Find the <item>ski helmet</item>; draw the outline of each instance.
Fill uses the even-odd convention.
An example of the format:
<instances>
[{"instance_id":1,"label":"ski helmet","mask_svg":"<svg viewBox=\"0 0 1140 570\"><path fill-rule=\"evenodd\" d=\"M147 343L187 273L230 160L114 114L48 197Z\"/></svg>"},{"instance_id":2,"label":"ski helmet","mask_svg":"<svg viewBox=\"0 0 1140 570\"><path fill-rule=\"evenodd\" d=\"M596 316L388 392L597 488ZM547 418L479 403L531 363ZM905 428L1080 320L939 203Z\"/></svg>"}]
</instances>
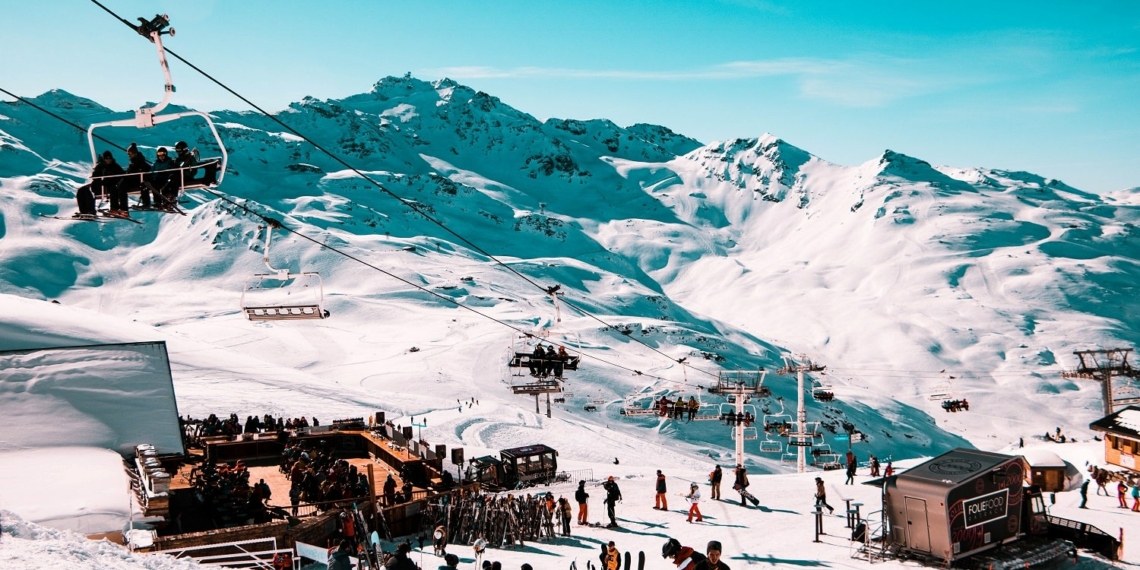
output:
<instances>
[{"instance_id":1,"label":"ski helmet","mask_svg":"<svg viewBox=\"0 0 1140 570\"><path fill-rule=\"evenodd\" d=\"M662 546L662 558L668 558L674 556L681 550L681 544L677 539L671 538Z\"/></svg>"}]
</instances>

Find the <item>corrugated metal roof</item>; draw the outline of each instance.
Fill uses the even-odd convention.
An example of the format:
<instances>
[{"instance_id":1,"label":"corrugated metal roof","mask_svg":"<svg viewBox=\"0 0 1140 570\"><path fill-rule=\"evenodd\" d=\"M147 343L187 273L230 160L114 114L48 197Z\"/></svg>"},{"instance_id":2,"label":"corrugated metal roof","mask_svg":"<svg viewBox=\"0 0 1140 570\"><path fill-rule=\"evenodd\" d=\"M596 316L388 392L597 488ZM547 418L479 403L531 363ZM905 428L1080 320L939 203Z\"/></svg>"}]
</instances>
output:
<instances>
[{"instance_id":1,"label":"corrugated metal roof","mask_svg":"<svg viewBox=\"0 0 1140 570\"><path fill-rule=\"evenodd\" d=\"M1113 414L1100 419L1090 424L1089 428L1095 431L1108 432L1133 438L1140 439L1140 408L1132 405Z\"/></svg>"}]
</instances>

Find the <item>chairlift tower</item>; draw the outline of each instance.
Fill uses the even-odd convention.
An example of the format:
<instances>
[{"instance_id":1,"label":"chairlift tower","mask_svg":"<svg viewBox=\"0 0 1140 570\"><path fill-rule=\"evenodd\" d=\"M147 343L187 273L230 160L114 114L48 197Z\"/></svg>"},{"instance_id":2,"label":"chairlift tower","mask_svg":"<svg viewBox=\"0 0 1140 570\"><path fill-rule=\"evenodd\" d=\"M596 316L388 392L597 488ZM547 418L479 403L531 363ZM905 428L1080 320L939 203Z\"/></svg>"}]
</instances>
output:
<instances>
[{"instance_id":1,"label":"chairlift tower","mask_svg":"<svg viewBox=\"0 0 1140 570\"><path fill-rule=\"evenodd\" d=\"M764 387L763 383L768 371L763 368L753 371L719 371L716 390L722 397L735 396L735 409L738 416L744 412L746 396L770 394L770 390ZM735 452L736 464L744 466L744 451L745 430L743 422L737 421L734 428ZM752 421L759 421L758 417Z\"/></svg>"},{"instance_id":2,"label":"chairlift tower","mask_svg":"<svg viewBox=\"0 0 1140 570\"><path fill-rule=\"evenodd\" d=\"M1074 351L1080 362L1076 370L1063 372L1061 376L1065 378L1072 378L1092 380L1102 382L1104 413L1108 415L1114 414L1116 405L1127 405L1140 403L1140 398L1134 393L1128 396L1118 398L1113 382L1116 375L1134 379L1140 377L1140 369L1132 367L1128 360L1133 349L1116 348L1109 349Z\"/></svg>"},{"instance_id":3,"label":"chairlift tower","mask_svg":"<svg viewBox=\"0 0 1140 570\"><path fill-rule=\"evenodd\" d=\"M789 435L789 444L798 448L797 459L797 472L802 473L806 472L805 448L812 446L816 435L807 431L806 413L804 398L804 373L809 372L822 372L826 367L812 362L804 356L800 356L801 364L795 364L791 357L785 356L785 366L778 370L776 374L785 375L795 372L797 376L797 421L796 432Z\"/></svg>"}]
</instances>

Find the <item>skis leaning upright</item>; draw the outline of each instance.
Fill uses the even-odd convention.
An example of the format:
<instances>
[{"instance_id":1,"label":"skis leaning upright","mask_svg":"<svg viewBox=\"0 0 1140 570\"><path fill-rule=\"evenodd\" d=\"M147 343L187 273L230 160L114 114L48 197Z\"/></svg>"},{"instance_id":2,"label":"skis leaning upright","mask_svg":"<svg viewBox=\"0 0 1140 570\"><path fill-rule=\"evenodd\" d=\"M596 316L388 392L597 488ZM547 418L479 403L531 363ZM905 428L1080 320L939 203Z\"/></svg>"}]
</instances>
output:
<instances>
[{"instance_id":1,"label":"skis leaning upright","mask_svg":"<svg viewBox=\"0 0 1140 570\"><path fill-rule=\"evenodd\" d=\"M638 570L644 570L645 566L645 555L644 551L639 551L638 560Z\"/></svg>"}]
</instances>

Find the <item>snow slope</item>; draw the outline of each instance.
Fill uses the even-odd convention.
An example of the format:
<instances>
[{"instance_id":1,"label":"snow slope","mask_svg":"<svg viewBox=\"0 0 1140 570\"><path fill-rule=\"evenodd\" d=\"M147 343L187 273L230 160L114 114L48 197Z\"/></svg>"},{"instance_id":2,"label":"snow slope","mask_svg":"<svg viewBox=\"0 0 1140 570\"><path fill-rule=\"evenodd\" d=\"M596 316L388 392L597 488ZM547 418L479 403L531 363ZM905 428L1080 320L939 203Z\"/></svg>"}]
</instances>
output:
<instances>
[{"instance_id":1,"label":"snow slope","mask_svg":"<svg viewBox=\"0 0 1140 570\"><path fill-rule=\"evenodd\" d=\"M447 80L430 83L406 77L382 79L370 92L328 102L307 98L278 115L391 191L413 202L529 278L562 285L568 300L601 316L616 329L564 309L559 333L583 345L587 365L570 381L568 403L552 421L531 413L527 399L511 397L501 384L512 331L296 238L275 240L274 263L323 272L330 321L251 325L238 314L236 302L244 280L260 269L260 232L255 222L203 192L190 192L187 217L142 213L143 226L45 221L35 215L72 212L71 189L87 169L85 148L59 124L23 104L0 106L5 158L1 165L0 289L13 320L0 344L12 343L38 328L40 305L14 299L57 299L78 343L103 338L168 340L181 410L197 415L234 408L240 413L310 409L359 414L378 407L397 414L440 413L426 436L439 442L493 448L513 442L558 438L589 461L618 453L579 443L601 432L660 443L687 453L723 455L732 444L721 426L623 419L616 413L626 395L689 391L712 380L629 341L631 336L706 370L780 366L782 354L804 352L827 366L838 399L827 406L809 401L809 417L839 431L848 423L870 435L864 452L905 457L927 455L967 442L990 449L1061 424L1075 431L1100 414L1096 386L1058 378L1071 349L1131 342L1136 336L1131 280L1136 267L1135 214L1124 193L1107 200L1026 173L944 168L893 152L854 168L831 164L772 136L704 145L661 127L557 119L541 122L493 97ZM550 325L555 311L540 291L258 114L215 112L231 155L225 193L304 232L440 294L527 330ZM211 154L201 125L179 123L144 133L110 133L147 150L184 138ZM56 90L34 100L78 121L126 115ZM504 409L475 418L448 410L449 402L472 396ZM971 399L970 414L948 414L926 396L935 390ZM772 375L768 382L790 411L796 394L792 381ZM609 401L600 415L580 411L587 398ZM665 380L632 374L589 358L599 357ZM761 470L783 469L772 455L754 460ZM761 407L775 414L782 404L773 399Z\"/></svg>"},{"instance_id":2,"label":"snow slope","mask_svg":"<svg viewBox=\"0 0 1140 570\"><path fill-rule=\"evenodd\" d=\"M447 80L430 83L407 77L381 79L370 92L332 101L302 100L279 116L380 183L430 213L520 273L545 285L561 284L568 300L602 317L611 327L565 308L553 336L580 348L587 359L568 384L567 402L548 419L506 389L504 364L514 331L298 238L274 236L273 263L322 273L331 320L250 324L237 310L242 285L260 266L262 234L255 221L204 192L189 192L186 217L139 212L143 225L56 222L38 216L73 212L72 191L89 169L87 150L71 130L23 104L0 105L0 350L104 342L167 341L180 412L347 417L384 409L398 423L427 419L426 440L467 447L467 457L539 441L559 449L564 467L627 476L627 497L647 497L652 469L666 466L672 477L703 480L713 460L730 465L732 441L717 422L682 423L620 417L621 400L630 394L693 393L719 369L779 367L783 354L804 352L825 365L837 399L828 405L809 401L808 417L838 431L851 424L869 435L855 452L899 459L928 456L962 444L995 450L1058 425L1083 441L1100 408L1096 386L1058 378L1071 349L1136 342L1136 189L1101 198L1028 173L937 167L892 151L854 168L835 165L771 136L704 145L662 127L557 119L541 122L493 97ZM248 207L284 220L287 225L421 286L527 331L551 327L556 312L545 294L258 114L215 112L232 158L223 191ZM687 544L729 539L733 562L839 564L846 560L845 540L805 554L809 476L776 475L761 484L765 510L742 516L722 504L708 506L710 525L681 531L678 516L631 505L621 547L657 551L666 532L683 532ZM111 133L122 146L135 140L145 152L183 138L211 154L204 129L179 122L144 133ZM128 116L71 94L53 90L34 101L79 122ZM528 548L525 555L585 559L608 534L589 530L586 539ZM768 376L776 398L757 403L769 412L790 411L797 394L789 377ZM971 412L947 415L927 396L936 391L971 399ZM787 471L787 465L747 444L753 473ZM632 341L636 339L694 365L686 369ZM1125 521L1109 509L1095 520L1107 527ZM590 400L606 401L599 414L582 411ZM760 541L752 530L780 530Z\"/></svg>"}]
</instances>

